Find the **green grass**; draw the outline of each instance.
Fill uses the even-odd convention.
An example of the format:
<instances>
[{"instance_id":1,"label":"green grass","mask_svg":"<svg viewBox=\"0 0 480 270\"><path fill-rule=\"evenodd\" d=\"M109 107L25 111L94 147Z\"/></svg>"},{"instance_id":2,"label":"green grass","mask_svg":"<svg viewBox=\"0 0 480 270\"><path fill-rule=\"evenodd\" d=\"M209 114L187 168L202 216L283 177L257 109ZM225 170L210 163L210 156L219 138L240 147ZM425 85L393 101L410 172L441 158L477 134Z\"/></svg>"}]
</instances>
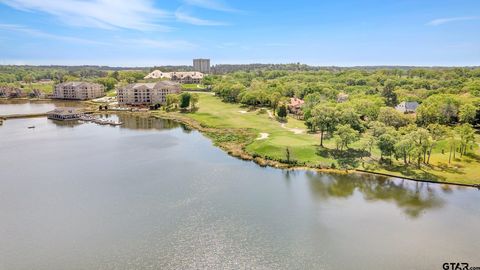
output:
<instances>
[{"instance_id":1,"label":"green grass","mask_svg":"<svg viewBox=\"0 0 480 270\"><path fill-rule=\"evenodd\" d=\"M51 94L53 91L54 83L52 82L50 83L40 83L24 84L23 87L24 91L28 92L26 93L32 92L33 89L38 89L43 92L47 94Z\"/></svg>"},{"instance_id":2,"label":"green grass","mask_svg":"<svg viewBox=\"0 0 480 270\"><path fill-rule=\"evenodd\" d=\"M263 133L269 133L268 139L256 140L246 146L246 151L253 155L279 160L285 159L287 146L289 148L293 159L310 166L330 167L333 163L337 167L343 162L349 162L351 158L360 153L362 144L361 140L351 145L352 149L343 153L336 152L333 140L325 139L324 144L325 148L319 148L319 134L306 134L306 128L302 121L289 117L287 122L283 128L280 122L269 117L269 114L260 114L238 104L225 103L211 94L205 93L200 95L197 112L185 115L208 127L235 129L249 129L258 134ZM444 181L471 184L480 184L480 154L478 144L473 150L469 150L470 154L460 159L458 154L455 160L448 164L448 147L446 141L437 143L430 160L431 166L423 166L418 170L414 164L405 167L402 161L393 161L393 165L379 165L380 151L376 148L372 149L372 157L358 158L354 166L360 169L366 169L372 171L427 180ZM291 129L301 129L303 134L296 134ZM445 153L441 153L443 148ZM480 142L480 138L476 139Z\"/></svg>"},{"instance_id":3,"label":"green grass","mask_svg":"<svg viewBox=\"0 0 480 270\"><path fill-rule=\"evenodd\" d=\"M191 89L195 90L196 89L204 89L205 87L204 85L200 84L183 84L181 85L182 89L187 89L185 90Z\"/></svg>"},{"instance_id":4,"label":"green grass","mask_svg":"<svg viewBox=\"0 0 480 270\"><path fill-rule=\"evenodd\" d=\"M115 89L111 89L113 90L108 91L105 93L107 97L114 97L118 94L117 93Z\"/></svg>"}]
</instances>

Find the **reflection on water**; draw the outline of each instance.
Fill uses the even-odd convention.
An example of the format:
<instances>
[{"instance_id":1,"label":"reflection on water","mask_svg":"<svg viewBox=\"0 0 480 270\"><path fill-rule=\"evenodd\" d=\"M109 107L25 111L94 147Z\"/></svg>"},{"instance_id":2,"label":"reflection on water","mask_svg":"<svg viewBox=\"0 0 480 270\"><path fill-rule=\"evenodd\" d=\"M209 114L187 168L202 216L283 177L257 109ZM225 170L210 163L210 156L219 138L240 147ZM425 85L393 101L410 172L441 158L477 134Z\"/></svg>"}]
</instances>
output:
<instances>
[{"instance_id":1,"label":"reflection on water","mask_svg":"<svg viewBox=\"0 0 480 270\"><path fill-rule=\"evenodd\" d=\"M311 172L304 173L309 180L312 193L320 200L327 200L331 198L348 198L354 195L355 191L360 192L366 201L374 201L381 200L395 203L396 206L404 211L410 218L417 218L423 213L430 209L441 208L444 204L444 200L436 194L441 191L437 185L425 183L365 174L334 175L328 174L318 174Z\"/></svg>"},{"instance_id":2,"label":"reflection on water","mask_svg":"<svg viewBox=\"0 0 480 270\"><path fill-rule=\"evenodd\" d=\"M57 120L49 119L49 121L59 127L72 127L72 128L83 124L84 123L78 120L61 121Z\"/></svg>"},{"instance_id":3,"label":"reflection on water","mask_svg":"<svg viewBox=\"0 0 480 270\"><path fill-rule=\"evenodd\" d=\"M118 120L123 123L122 127L130 129L155 129L159 130L172 129L179 127L180 125L179 123L171 120L161 120L151 117L146 117L124 114L118 115ZM114 117L113 115L109 117Z\"/></svg>"},{"instance_id":4,"label":"reflection on water","mask_svg":"<svg viewBox=\"0 0 480 270\"><path fill-rule=\"evenodd\" d=\"M138 115L124 114L100 114L95 117L112 120L116 122L122 122L122 125L118 126L121 128L137 130L167 130L182 127L186 132L187 130L185 126L172 120L164 119L159 119L151 117ZM83 121L64 121L50 120L51 122L60 127L72 127L80 125L84 123Z\"/></svg>"}]
</instances>

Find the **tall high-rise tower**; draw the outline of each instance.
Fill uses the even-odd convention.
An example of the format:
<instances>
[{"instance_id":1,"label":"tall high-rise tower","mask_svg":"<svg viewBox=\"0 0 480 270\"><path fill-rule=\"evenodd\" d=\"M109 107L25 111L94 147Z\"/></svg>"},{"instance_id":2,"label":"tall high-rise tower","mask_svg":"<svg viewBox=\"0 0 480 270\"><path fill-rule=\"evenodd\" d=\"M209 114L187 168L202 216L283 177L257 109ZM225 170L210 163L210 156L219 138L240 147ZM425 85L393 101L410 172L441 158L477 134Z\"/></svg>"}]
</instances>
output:
<instances>
[{"instance_id":1,"label":"tall high-rise tower","mask_svg":"<svg viewBox=\"0 0 480 270\"><path fill-rule=\"evenodd\" d=\"M193 67L195 71L197 71L208 74L209 72L210 74L210 59L193 59Z\"/></svg>"}]
</instances>

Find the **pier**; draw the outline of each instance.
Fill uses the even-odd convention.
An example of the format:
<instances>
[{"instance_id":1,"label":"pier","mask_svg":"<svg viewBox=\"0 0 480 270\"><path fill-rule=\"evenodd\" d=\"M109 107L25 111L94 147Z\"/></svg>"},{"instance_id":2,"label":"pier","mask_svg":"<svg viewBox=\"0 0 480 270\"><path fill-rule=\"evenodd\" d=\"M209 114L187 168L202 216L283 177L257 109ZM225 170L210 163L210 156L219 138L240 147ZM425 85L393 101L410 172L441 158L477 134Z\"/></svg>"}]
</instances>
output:
<instances>
[{"instance_id":1,"label":"pier","mask_svg":"<svg viewBox=\"0 0 480 270\"><path fill-rule=\"evenodd\" d=\"M87 115L83 114L85 115L81 115L79 119L81 121L88 122L92 122L101 125L105 125L118 126L124 124L121 122L116 122L112 120L103 119L95 117L91 115Z\"/></svg>"}]
</instances>

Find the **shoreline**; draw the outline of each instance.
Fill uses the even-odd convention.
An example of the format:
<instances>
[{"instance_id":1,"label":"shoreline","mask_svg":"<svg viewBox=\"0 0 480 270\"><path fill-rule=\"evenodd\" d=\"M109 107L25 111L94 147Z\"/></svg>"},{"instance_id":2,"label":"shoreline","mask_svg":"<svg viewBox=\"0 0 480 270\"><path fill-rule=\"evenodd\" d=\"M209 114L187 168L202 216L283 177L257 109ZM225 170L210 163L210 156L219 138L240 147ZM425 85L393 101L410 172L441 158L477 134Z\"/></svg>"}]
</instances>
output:
<instances>
[{"instance_id":1,"label":"shoreline","mask_svg":"<svg viewBox=\"0 0 480 270\"><path fill-rule=\"evenodd\" d=\"M319 172L341 174L350 174L352 173L367 174L388 177L392 177L412 181L427 183L451 185L480 189L480 184L472 184L443 181L443 182L425 179L418 179L409 177L365 170L359 169L344 170L328 168L319 168L307 166L295 166L277 161L267 159L263 157L255 157L245 151L244 146L240 152L236 149L232 149L225 145L218 144L206 133L206 129L220 130L222 129L210 128L206 128L196 121L187 117L180 117L167 113L163 113L160 115L152 115L149 113L152 117L157 118L177 121L193 129L197 130L210 139L211 139L215 146L219 147L231 156L247 161L251 161L262 167L269 167L287 170L309 170Z\"/></svg>"},{"instance_id":2,"label":"shoreline","mask_svg":"<svg viewBox=\"0 0 480 270\"><path fill-rule=\"evenodd\" d=\"M221 149L231 156L246 161L251 161L262 167L268 167L286 170L309 170L319 172L341 174L346 174L357 173L374 175L387 177L391 177L418 182L440 184L460 186L480 189L480 184L472 184L444 181L439 181L424 179L418 179L405 176L391 174L365 170L361 169L354 169L346 170L327 168L322 168L307 166L301 166L289 164L259 156L255 156L247 152L244 148L256 138L246 129L238 129L218 128L208 127L203 125L197 121L188 117L181 113L177 112L150 111L146 112L116 111L100 111L95 109L93 114L100 114L105 113L120 114L139 115L159 119L163 119L176 121L190 128L198 131L211 140L215 146ZM232 143L216 140L216 136L239 134L249 138L242 143ZM0 118L5 119L15 119L41 117L45 117L47 113L37 113L35 114L20 114L2 115ZM89 103L84 103L88 108Z\"/></svg>"}]
</instances>

